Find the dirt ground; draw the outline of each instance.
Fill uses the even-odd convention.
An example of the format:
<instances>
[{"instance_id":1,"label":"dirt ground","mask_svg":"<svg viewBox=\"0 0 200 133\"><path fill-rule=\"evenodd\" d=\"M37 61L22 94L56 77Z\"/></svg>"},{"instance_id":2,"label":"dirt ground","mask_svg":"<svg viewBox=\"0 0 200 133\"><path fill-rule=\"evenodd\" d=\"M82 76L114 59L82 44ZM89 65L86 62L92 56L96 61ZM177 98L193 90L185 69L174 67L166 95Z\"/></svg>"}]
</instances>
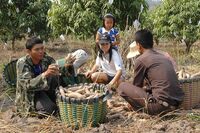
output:
<instances>
[{"instance_id":1,"label":"dirt ground","mask_svg":"<svg viewBox=\"0 0 200 133\"><path fill-rule=\"evenodd\" d=\"M92 128L84 128L77 130L73 130L65 124L58 118L51 116L43 119L39 119L36 117L21 118L16 114L14 104L14 89L8 87L1 77L0 80L0 132L3 133L39 133L67 133L74 132L81 133L85 132L90 133L138 133L160 133L164 132L175 133L200 133L200 109L186 110L179 109L173 112L171 112L162 116L150 116L143 113L134 112L129 110L126 103L122 98L115 94L112 99L113 107L108 109L107 118L107 122L98 126L100 127ZM66 44L62 45L54 45L48 46L47 50L53 57L57 59L66 55L66 53L74 49L76 49L80 46L92 55L93 51L89 50L90 44L85 45L88 42L79 42L77 43L69 42ZM23 47L19 45L16 49L16 52L11 51L4 48L0 44L0 71L2 74L3 65L7 63L12 56L18 58L25 54L25 51L23 51ZM68 43L73 43L73 47L68 48ZM87 64L90 68L91 64ZM93 58L91 56L91 61Z\"/></svg>"}]
</instances>

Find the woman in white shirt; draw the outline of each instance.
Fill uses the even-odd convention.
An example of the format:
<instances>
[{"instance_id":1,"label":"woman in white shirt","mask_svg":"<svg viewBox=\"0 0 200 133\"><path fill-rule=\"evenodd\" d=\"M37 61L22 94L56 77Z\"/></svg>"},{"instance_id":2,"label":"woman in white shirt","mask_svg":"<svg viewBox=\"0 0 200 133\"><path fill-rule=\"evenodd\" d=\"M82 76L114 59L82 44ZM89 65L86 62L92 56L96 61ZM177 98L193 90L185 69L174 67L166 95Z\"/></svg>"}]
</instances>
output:
<instances>
[{"instance_id":1,"label":"woman in white shirt","mask_svg":"<svg viewBox=\"0 0 200 133\"><path fill-rule=\"evenodd\" d=\"M103 34L100 38L98 46L99 46L98 56L97 56L95 65L93 66L91 70L86 73L86 77L91 78L93 82L98 83L102 83L107 84L112 87L118 85L120 81L124 79L125 75L125 70L123 64L122 59L117 50L112 47L111 39L109 35L107 34ZM102 70L103 71L97 71L100 67Z\"/></svg>"}]
</instances>

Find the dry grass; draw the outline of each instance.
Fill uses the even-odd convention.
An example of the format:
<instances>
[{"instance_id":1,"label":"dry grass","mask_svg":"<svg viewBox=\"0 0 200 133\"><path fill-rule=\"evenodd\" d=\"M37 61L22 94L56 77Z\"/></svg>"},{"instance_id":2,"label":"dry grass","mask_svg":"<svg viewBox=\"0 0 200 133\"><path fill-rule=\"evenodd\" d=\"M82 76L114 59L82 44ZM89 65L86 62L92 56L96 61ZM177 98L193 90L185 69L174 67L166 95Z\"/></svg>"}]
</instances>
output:
<instances>
[{"instance_id":1,"label":"dry grass","mask_svg":"<svg viewBox=\"0 0 200 133\"><path fill-rule=\"evenodd\" d=\"M8 112L8 118L4 118L4 111L9 109L11 107L9 105L13 102L14 96L14 90L6 88L5 84L1 83L0 88L0 132L10 132L14 133L29 132L36 132L40 133L53 132L61 133L70 132L81 132L79 133L88 132L114 132L118 133L125 132L129 133L130 132L200 132L200 121L199 123L200 115L199 117L200 111L198 110L194 110L188 111L178 110L176 111L161 117L159 116L155 116L151 117L145 114L138 113L134 112L121 111L117 112L110 110L108 116L110 118L108 122L101 125L97 128L85 128L75 131L73 131L58 119L53 117L49 117L45 119L29 118L20 118L11 112ZM184 66L188 72L193 73L200 71L199 67L200 63L200 57L199 50L200 44L198 43L191 49L191 53L187 55L184 53L185 46L174 44L171 42L161 42L160 46L155 46L158 48L168 52L176 59L179 69ZM68 52L72 51L81 47L83 49L87 51L91 55L90 60L86 65L88 70L90 66L91 67L94 61L94 52L92 48L94 44L91 40L85 41L75 41L67 37L66 42L57 41L55 46L55 43L51 43L47 44L47 52L51 55L56 59L66 56ZM21 42L17 42L15 53L14 51L4 49L2 45L0 45L0 50L3 52L0 52L0 73L3 69L3 64L6 64L13 55L18 58L24 55L25 53L23 44L26 43L23 41ZM110 117L111 115L112 113L117 115ZM119 97L116 98L119 99Z\"/></svg>"},{"instance_id":2,"label":"dry grass","mask_svg":"<svg viewBox=\"0 0 200 133\"><path fill-rule=\"evenodd\" d=\"M198 67L200 64L200 53L199 49L200 47L200 43L199 41L195 43L191 49L190 53L187 54L185 51L186 46L184 45L179 44L171 42L164 41L158 46L155 47L157 48L166 51L175 59L178 66L178 69L181 69L182 67L186 68L186 70L192 74L193 73L199 72L200 70Z\"/></svg>"}]
</instances>

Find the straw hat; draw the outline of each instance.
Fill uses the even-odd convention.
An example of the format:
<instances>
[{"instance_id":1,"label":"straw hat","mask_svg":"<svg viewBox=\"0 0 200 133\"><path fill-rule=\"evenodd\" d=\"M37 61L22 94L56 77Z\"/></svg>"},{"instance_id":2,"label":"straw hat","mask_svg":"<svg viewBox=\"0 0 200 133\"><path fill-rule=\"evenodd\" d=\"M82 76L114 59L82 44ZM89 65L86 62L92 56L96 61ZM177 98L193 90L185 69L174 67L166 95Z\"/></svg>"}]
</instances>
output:
<instances>
[{"instance_id":1,"label":"straw hat","mask_svg":"<svg viewBox=\"0 0 200 133\"><path fill-rule=\"evenodd\" d=\"M131 58L135 57L140 54L138 50L137 51L136 42L135 41L133 42L129 45L130 50L128 54L127 55L128 60L130 58Z\"/></svg>"}]
</instances>

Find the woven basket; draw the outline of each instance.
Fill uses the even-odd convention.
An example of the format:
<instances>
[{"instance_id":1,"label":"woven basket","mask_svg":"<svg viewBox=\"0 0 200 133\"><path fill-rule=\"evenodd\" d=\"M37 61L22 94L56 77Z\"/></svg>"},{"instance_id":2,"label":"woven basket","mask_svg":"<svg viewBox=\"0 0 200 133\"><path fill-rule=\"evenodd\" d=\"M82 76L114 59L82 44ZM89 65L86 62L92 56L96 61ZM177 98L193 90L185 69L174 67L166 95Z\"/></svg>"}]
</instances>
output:
<instances>
[{"instance_id":1,"label":"woven basket","mask_svg":"<svg viewBox=\"0 0 200 133\"><path fill-rule=\"evenodd\" d=\"M67 124L67 125L72 127L73 129L77 129L81 127L87 127L96 126L100 123L101 123L105 122L107 111L107 105L105 100L103 103L103 99L105 96L104 92L105 90L105 85L101 84L94 84L92 87L93 91L98 90L101 94L100 96L96 98L86 99L81 99L81 100L73 98L66 97L61 96L61 95L58 91L57 96L57 102L59 107L61 120ZM78 86L82 85L80 84L76 86ZM73 85L72 88L73 87L77 85ZM69 87L65 88L67 89L71 87Z\"/></svg>"},{"instance_id":2,"label":"woven basket","mask_svg":"<svg viewBox=\"0 0 200 133\"><path fill-rule=\"evenodd\" d=\"M184 99L181 105L181 108L186 109L191 109L200 104L200 78L192 78L190 79L186 79L180 80L180 85L183 90L185 94Z\"/></svg>"},{"instance_id":3,"label":"woven basket","mask_svg":"<svg viewBox=\"0 0 200 133\"><path fill-rule=\"evenodd\" d=\"M3 70L3 77L5 80L7 84L8 82L8 85L12 87L16 87L17 77L16 67L17 59L15 60L13 60L7 64L5 66Z\"/></svg>"}]
</instances>

